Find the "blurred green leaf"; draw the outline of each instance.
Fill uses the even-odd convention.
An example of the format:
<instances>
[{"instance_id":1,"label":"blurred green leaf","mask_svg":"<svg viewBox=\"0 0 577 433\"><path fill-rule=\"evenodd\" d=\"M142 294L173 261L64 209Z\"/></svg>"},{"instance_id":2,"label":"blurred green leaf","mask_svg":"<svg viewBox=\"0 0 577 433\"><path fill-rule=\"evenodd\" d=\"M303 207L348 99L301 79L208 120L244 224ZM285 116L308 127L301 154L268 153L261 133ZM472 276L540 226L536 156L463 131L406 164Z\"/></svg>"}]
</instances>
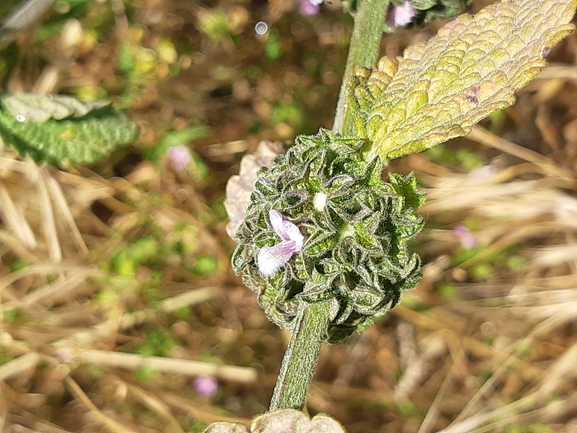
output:
<instances>
[{"instance_id":1,"label":"blurred green leaf","mask_svg":"<svg viewBox=\"0 0 577 433\"><path fill-rule=\"evenodd\" d=\"M398 402L397 406L401 415L405 419L415 417L421 414L419 408L416 404L409 400L405 400Z\"/></svg>"},{"instance_id":2,"label":"blurred green leaf","mask_svg":"<svg viewBox=\"0 0 577 433\"><path fill-rule=\"evenodd\" d=\"M456 158L464 167L467 171L471 171L475 169L484 166L485 162L482 156L473 151L466 149L458 149L456 153Z\"/></svg>"},{"instance_id":3,"label":"blurred green leaf","mask_svg":"<svg viewBox=\"0 0 577 433\"><path fill-rule=\"evenodd\" d=\"M196 259L195 264L192 271L197 275L202 276L206 276L217 272L219 267L217 260L212 257L203 255L199 255Z\"/></svg>"},{"instance_id":4,"label":"blurred green leaf","mask_svg":"<svg viewBox=\"0 0 577 433\"><path fill-rule=\"evenodd\" d=\"M81 101L71 96L65 95L50 95L23 93L14 95L8 94L0 96L0 102L5 109L15 117L20 116L24 116L18 118L21 123L27 121L42 123L50 119L60 120L68 118L81 118L102 108L110 106L111 102L105 100L85 101Z\"/></svg>"},{"instance_id":5,"label":"blurred green leaf","mask_svg":"<svg viewBox=\"0 0 577 433\"><path fill-rule=\"evenodd\" d=\"M143 356L161 356L166 357L170 355L170 351L177 345L177 343L173 336L167 331L163 329L158 330L150 330L145 333L145 343L138 349L138 353Z\"/></svg>"},{"instance_id":6,"label":"blurred green leaf","mask_svg":"<svg viewBox=\"0 0 577 433\"><path fill-rule=\"evenodd\" d=\"M202 10L197 13L198 26L201 32L215 41L221 42L232 36L232 30L229 24L229 18L225 12L218 8L208 10Z\"/></svg>"},{"instance_id":7,"label":"blurred green leaf","mask_svg":"<svg viewBox=\"0 0 577 433\"><path fill-rule=\"evenodd\" d=\"M9 362L13 360L14 358L13 356L9 354L5 348L0 348L0 365L2 365Z\"/></svg>"},{"instance_id":8,"label":"blurred green leaf","mask_svg":"<svg viewBox=\"0 0 577 433\"><path fill-rule=\"evenodd\" d=\"M490 263L484 262L473 266L470 272L473 280L478 281L486 281L492 278L495 273L493 267Z\"/></svg>"},{"instance_id":9,"label":"blurred green leaf","mask_svg":"<svg viewBox=\"0 0 577 433\"><path fill-rule=\"evenodd\" d=\"M507 258L506 260L506 264L507 268L511 269L511 270L520 268L526 264L527 262L525 258L521 256L517 255L513 255L513 256Z\"/></svg>"},{"instance_id":10,"label":"blurred green leaf","mask_svg":"<svg viewBox=\"0 0 577 433\"><path fill-rule=\"evenodd\" d=\"M64 18L79 17L85 15L91 6L94 7L93 0L56 0L54 4L54 9L64 16Z\"/></svg>"},{"instance_id":11,"label":"blurred green leaf","mask_svg":"<svg viewBox=\"0 0 577 433\"><path fill-rule=\"evenodd\" d=\"M23 269L27 267L27 264L23 261L19 259L16 259L10 266L10 272L16 272Z\"/></svg>"},{"instance_id":12,"label":"blurred green leaf","mask_svg":"<svg viewBox=\"0 0 577 433\"><path fill-rule=\"evenodd\" d=\"M159 60L166 62L167 64L171 64L175 63L178 59L178 53L174 44L170 39L164 37L159 40L157 47L157 53Z\"/></svg>"},{"instance_id":13,"label":"blurred green leaf","mask_svg":"<svg viewBox=\"0 0 577 433\"><path fill-rule=\"evenodd\" d=\"M275 29L270 29L268 36L265 43L265 57L269 60L277 60L281 58L283 54L283 50L281 40L277 30Z\"/></svg>"},{"instance_id":14,"label":"blurred green leaf","mask_svg":"<svg viewBox=\"0 0 577 433\"><path fill-rule=\"evenodd\" d=\"M271 117L271 122L274 126L279 123L286 123L294 128L299 128L302 124L304 119L304 115L301 109L297 105L293 104L279 104L274 107Z\"/></svg>"},{"instance_id":15,"label":"blurred green leaf","mask_svg":"<svg viewBox=\"0 0 577 433\"><path fill-rule=\"evenodd\" d=\"M458 294L456 286L452 283L443 283L439 288L439 293L443 298L450 299L454 299L458 297Z\"/></svg>"},{"instance_id":16,"label":"blurred green leaf","mask_svg":"<svg viewBox=\"0 0 577 433\"><path fill-rule=\"evenodd\" d=\"M24 319L29 318L29 315L24 311L18 308L12 308L5 310L2 315L2 318L3 322L7 323L11 323Z\"/></svg>"},{"instance_id":17,"label":"blurred green leaf","mask_svg":"<svg viewBox=\"0 0 577 433\"><path fill-rule=\"evenodd\" d=\"M141 382L145 383L150 381L154 379L158 376L158 371L155 369L151 367L143 366L139 366L135 371L135 376L138 381Z\"/></svg>"},{"instance_id":18,"label":"blurred green leaf","mask_svg":"<svg viewBox=\"0 0 577 433\"><path fill-rule=\"evenodd\" d=\"M130 256L136 263L141 264L152 258L158 254L159 246L157 240L152 237L147 237L138 239L130 246L129 251Z\"/></svg>"},{"instance_id":19,"label":"blurred green leaf","mask_svg":"<svg viewBox=\"0 0 577 433\"><path fill-rule=\"evenodd\" d=\"M136 264L134 259L130 255L127 251L119 251L111 257L111 264L113 268L116 273L122 276L134 276L136 272Z\"/></svg>"},{"instance_id":20,"label":"blurred green leaf","mask_svg":"<svg viewBox=\"0 0 577 433\"><path fill-rule=\"evenodd\" d=\"M134 140L138 133L138 126L125 114L116 112L105 102L84 103L79 101L73 102L71 97L28 95L29 98L22 96L15 100L9 96L3 96L0 111L0 134L5 142L12 145L23 155L28 155L39 162L47 162L51 164L68 166L95 162L109 155L111 151ZM8 101L8 109L6 105L6 97Z\"/></svg>"},{"instance_id":21,"label":"blurred green leaf","mask_svg":"<svg viewBox=\"0 0 577 433\"><path fill-rule=\"evenodd\" d=\"M123 42L119 44L118 51L118 58L117 67L119 71L127 75L134 70L137 61L136 57L136 53L134 48L132 44L128 42Z\"/></svg>"}]
</instances>

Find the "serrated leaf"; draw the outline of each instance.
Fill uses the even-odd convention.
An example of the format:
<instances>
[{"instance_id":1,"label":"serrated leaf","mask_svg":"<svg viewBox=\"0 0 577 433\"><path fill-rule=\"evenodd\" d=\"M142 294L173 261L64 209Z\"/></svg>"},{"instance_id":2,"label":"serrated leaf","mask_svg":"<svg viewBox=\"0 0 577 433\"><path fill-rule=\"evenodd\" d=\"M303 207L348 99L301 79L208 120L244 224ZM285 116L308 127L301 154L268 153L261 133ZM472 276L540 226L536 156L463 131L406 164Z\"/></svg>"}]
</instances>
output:
<instances>
[{"instance_id":1,"label":"serrated leaf","mask_svg":"<svg viewBox=\"0 0 577 433\"><path fill-rule=\"evenodd\" d=\"M0 102L5 109L20 121L44 122L49 119L54 119L59 120L67 118L78 118L83 117L96 110L101 109L110 105L110 101L103 100L87 101L81 101L72 96L64 95L49 95L39 94L24 93L20 94L8 94L0 96Z\"/></svg>"},{"instance_id":2,"label":"serrated leaf","mask_svg":"<svg viewBox=\"0 0 577 433\"><path fill-rule=\"evenodd\" d=\"M30 156L37 161L62 166L76 165L95 162L110 154L112 150L135 139L138 133L138 126L124 114L115 112L110 109L99 110L81 118L61 120L49 119L41 123L26 121L22 122L16 119L13 114L4 109L0 108L0 135L5 142L15 147L21 154Z\"/></svg>"},{"instance_id":3,"label":"serrated leaf","mask_svg":"<svg viewBox=\"0 0 577 433\"><path fill-rule=\"evenodd\" d=\"M409 47L400 62L384 58L370 74L362 70L356 74L350 93L349 103L355 108L354 120L358 134L371 140L372 152L388 159L422 151L455 137L466 135L479 120L514 103L514 93L538 74L546 65L544 58L552 46L575 30L570 23L577 5L577 0L506 0L487 7L473 17L465 14L446 24L435 37L425 43Z\"/></svg>"}]
</instances>

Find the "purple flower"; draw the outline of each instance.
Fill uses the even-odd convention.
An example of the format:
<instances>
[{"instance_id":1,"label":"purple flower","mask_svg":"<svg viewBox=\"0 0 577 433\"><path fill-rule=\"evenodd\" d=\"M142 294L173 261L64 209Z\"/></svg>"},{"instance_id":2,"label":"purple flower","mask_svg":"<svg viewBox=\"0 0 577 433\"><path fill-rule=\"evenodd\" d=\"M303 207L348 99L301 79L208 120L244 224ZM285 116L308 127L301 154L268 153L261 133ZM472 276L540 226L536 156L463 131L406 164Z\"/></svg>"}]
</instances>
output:
<instances>
[{"instance_id":1,"label":"purple flower","mask_svg":"<svg viewBox=\"0 0 577 433\"><path fill-rule=\"evenodd\" d=\"M203 396L210 397L214 396L218 390L218 383L217 379L211 376L199 376L193 381L193 386L197 393Z\"/></svg>"},{"instance_id":2,"label":"purple flower","mask_svg":"<svg viewBox=\"0 0 577 433\"><path fill-rule=\"evenodd\" d=\"M324 1L322 0L300 0L299 12L304 16L310 16L318 14L320 11L320 4Z\"/></svg>"},{"instance_id":3,"label":"purple flower","mask_svg":"<svg viewBox=\"0 0 577 433\"><path fill-rule=\"evenodd\" d=\"M177 171L181 171L184 170L191 160L191 156L190 151L187 146L183 145L179 145L171 147L167 150L166 154L171 163L172 168Z\"/></svg>"},{"instance_id":4,"label":"purple flower","mask_svg":"<svg viewBox=\"0 0 577 433\"><path fill-rule=\"evenodd\" d=\"M403 27L409 24L416 17L416 12L410 0L406 0L406 2L402 5L392 5L389 7L388 14L387 18L389 26L396 28L397 27Z\"/></svg>"},{"instance_id":5,"label":"purple flower","mask_svg":"<svg viewBox=\"0 0 577 433\"><path fill-rule=\"evenodd\" d=\"M460 239L461 245L464 249L470 249L478 245L478 241L477 239L466 226L459 224L453 230L454 234Z\"/></svg>"},{"instance_id":6,"label":"purple flower","mask_svg":"<svg viewBox=\"0 0 577 433\"><path fill-rule=\"evenodd\" d=\"M260 272L266 277L270 277L274 274L289 261L293 254L300 252L303 246L304 238L296 225L289 221L283 220L281 213L275 210L270 210L269 216L272 227L275 232L282 240L279 244L272 246L265 246L260 249L257 260Z\"/></svg>"},{"instance_id":7,"label":"purple flower","mask_svg":"<svg viewBox=\"0 0 577 433\"><path fill-rule=\"evenodd\" d=\"M467 178L472 181L477 182L481 182L491 178L497 173L497 169L494 166L488 165L482 167L474 169L468 173Z\"/></svg>"},{"instance_id":8,"label":"purple flower","mask_svg":"<svg viewBox=\"0 0 577 433\"><path fill-rule=\"evenodd\" d=\"M68 348L61 348L56 351L56 358L62 363L66 364L72 362L73 358L73 356L72 351Z\"/></svg>"}]
</instances>

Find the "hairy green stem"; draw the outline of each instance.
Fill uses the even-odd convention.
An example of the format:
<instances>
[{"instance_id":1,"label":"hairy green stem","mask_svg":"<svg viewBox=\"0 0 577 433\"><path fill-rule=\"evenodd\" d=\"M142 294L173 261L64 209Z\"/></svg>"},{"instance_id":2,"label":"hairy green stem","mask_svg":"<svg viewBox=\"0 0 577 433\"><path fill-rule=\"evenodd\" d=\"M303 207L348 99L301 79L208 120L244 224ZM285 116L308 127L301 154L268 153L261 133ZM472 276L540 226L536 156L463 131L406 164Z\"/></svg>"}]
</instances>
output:
<instances>
[{"instance_id":1,"label":"hairy green stem","mask_svg":"<svg viewBox=\"0 0 577 433\"><path fill-rule=\"evenodd\" d=\"M347 61L339 96L333 128L333 132L340 133L346 135L354 135L355 130L347 100L347 86L352 76L355 67L360 66L370 68L374 67L378 58L380 45L382 38L383 28L386 17L389 4L389 0L360 0L358 10L355 16L354 28L351 39Z\"/></svg>"},{"instance_id":2,"label":"hairy green stem","mask_svg":"<svg viewBox=\"0 0 577 433\"><path fill-rule=\"evenodd\" d=\"M330 301L304 305L300 307L292 336L283 360L279 376L275 387L270 405L269 411L292 408L293 409L302 410L305 405L320 351L321 345L326 336L327 328L332 313Z\"/></svg>"},{"instance_id":3,"label":"hairy green stem","mask_svg":"<svg viewBox=\"0 0 577 433\"><path fill-rule=\"evenodd\" d=\"M331 314L331 306L329 302L304 305L300 308L296 321L294 331L284 357L269 409L271 411L290 408L300 410L304 408L318 358L322 342L325 338ZM356 16L344 77L341 87L333 131L346 135L351 135L355 132L350 110L347 104L347 87L356 66L374 67L378 57L383 28L390 0L361 0Z\"/></svg>"}]
</instances>

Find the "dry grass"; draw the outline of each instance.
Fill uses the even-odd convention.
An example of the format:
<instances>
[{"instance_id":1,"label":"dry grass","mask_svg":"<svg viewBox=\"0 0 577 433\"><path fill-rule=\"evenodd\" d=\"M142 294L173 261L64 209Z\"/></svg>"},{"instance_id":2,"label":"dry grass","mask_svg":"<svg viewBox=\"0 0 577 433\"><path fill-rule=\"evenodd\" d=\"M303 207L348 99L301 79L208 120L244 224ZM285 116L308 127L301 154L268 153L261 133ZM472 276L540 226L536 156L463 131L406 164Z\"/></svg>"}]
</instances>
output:
<instances>
[{"instance_id":1,"label":"dry grass","mask_svg":"<svg viewBox=\"0 0 577 433\"><path fill-rule=\"evenodd\" d=\"M336 90L338 77L332 69L322 69L313 79L302 71L294 44L327 50L326 64L341 65L344 53L336 48L344 33L336 15L314 28L305 20L282 16L282 5L269 11L282 32L292 20L305 23L293 28L294 40L285 43L285 56L275 63L259 60L263 42L252 35L239 10L224 2L222 9L238 17L243 50L235 50L233 40L218 43L195 31L195 17L179 2L161 7L146 0L136 20L157 8L166 17L182 16L179 26L156 27L151 17L142 20L145 44L162 34L177 39L186 28L203 58L183 55L180 61L193 63L176 78L160 77L141 83L142 91L132 111L144 130L138 145L144 148L158 141L164 131L196 123L189 116L200 116L214 129L210 138L195 142L195 149L208 160L212 172L208 180L138 159L122 176L112 174L116 161L74 170L57 170L20 159L6 148L0 156L0 302L0 430L4 432L178 432L202 430L202 424L220 420L246 422L267 407L287 337L265 320L252 295L231 272L227 261L234 244L225 236L221 203L225 179L234 172L239 153L253 147L259 138L283 138L298 128L287 123L267 124L276 102L299 97L315 126L331 121L325 96ZM440 163L431 155L413 155L395 164L395 169L415 172L429 198L422 210L429 223L417 243L425 262L423 280L390 315L346 344L323 348L309 403L310 412L326 412L342 422L349 432L572 432L577 430L577 277L576 123L577 99L575 56L577 39L574 34L551 57L555 64L524 90L499 130L496 121L479 126L468 138L448 144L451 149L466 148L479 155L488 167L468 173L457 163ZM37 88L56 91L108 80L114 73L102 58L114 57L114 44L84 44L63 43L61 53L30 82L23 66L11 83L11 90ZM198 374L218 377L221 389L213 399L197 395L190 383ZM453 229L463 223L470 227L479 246L465 250ZM238 63L256 61L264 71L254 84L243 75ZM408 32L388 39L386 51L394 56L408 41ZM114 29L122 35L128 24L122 10L116 10ZM248 134L247 125L257 119L266 125L258 136ZM232 86L232 94L224 100L213 93L224 84ZM208 273L198 269L207 256L216 266ZM211 74L225 67L229 77L216 79ZM144 259L133 258L146 247L152 250ZM168 94L157 103L158 92ZM256 5L250 14L263 13Z\"/></svg>"}]
</instances>

